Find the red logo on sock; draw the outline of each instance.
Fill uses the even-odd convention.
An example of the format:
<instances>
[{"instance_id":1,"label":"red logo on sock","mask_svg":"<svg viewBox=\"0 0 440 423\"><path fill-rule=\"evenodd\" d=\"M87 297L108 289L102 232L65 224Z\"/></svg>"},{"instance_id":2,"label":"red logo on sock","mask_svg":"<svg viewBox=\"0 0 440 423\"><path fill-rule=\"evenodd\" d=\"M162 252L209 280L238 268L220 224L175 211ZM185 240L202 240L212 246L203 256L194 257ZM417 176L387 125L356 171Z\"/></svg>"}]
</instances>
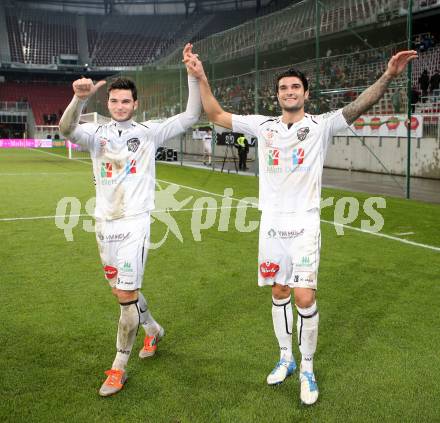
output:
<instances>
[{"instance_id":1,"label":"red logo on sock","mask_svg":"<svg viewBox=\"0 0 440 423\"><path fill-rule=\"evenodd\" d=\"M104 266L104 270L106 279L112 279L116 277L118 272L116 268L112 266L110 266L106 265L108 266Z\"/></svg>"},{"instance_id":2,"label":"red logo on sock","mask_svg":"<svg viewBox=\"0 0 440 423\"><path fill-rule=\"evenodd\" d=\"M279 270L279 265L275 263L268 261L261 263L259 268L260 272L264 279L265 278L273 278Z\"/></svg>"}]
</instances>

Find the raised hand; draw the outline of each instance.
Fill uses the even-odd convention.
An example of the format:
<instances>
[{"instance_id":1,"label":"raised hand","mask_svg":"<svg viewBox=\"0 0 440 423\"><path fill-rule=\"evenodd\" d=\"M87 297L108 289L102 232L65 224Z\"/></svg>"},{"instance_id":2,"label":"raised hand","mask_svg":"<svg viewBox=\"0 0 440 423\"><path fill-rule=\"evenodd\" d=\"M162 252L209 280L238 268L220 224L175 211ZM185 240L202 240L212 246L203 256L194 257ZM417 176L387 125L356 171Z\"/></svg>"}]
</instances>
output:
<instances>
[{"instance_id":1,"label":"raised hand","mask_svg":"<svg viewBox=\"0 0 440 423\"><path fill-rule=\"evenodd\" d=\"M184 47L183 52L183 60L182 60L184 63L188 56L190 56L192 53L193 55L192 50L193 45L191 43L187 43Z\"/></svg>"},{"instance_id":2,"label":"raised hand","mask_svg":"<svg viewBox=\"0 0 440 423\"><path fill-rule=\"evenodd\" d=\"M417 52L413 50L407 51L401 51L394 55L390 60L387 67L386 74L394 78L401 74L404 70L409 62L413 60L418 57Z\"/></svg>"},{"instance_id":3,"label":"raised hand","mask_svg":"<svg viewBox=\"0 0 440 423\"><path fill-rule=\"evenodd\" d=\"M106 81L100 81L94 84L92 80L87 78L80 78L82 79L75 80L72 85L75 96L83 100L87 99L91 96L102 86L106 84Z\"/></svg>"},{"instance_id":4,"label":"raised hand","mask_svg":"<svg viewBox=\"0 0 440 423\"><path fill-rule=\"evenodd\" d=\"M202 63L199 59L197 54L190 53L185 56L183 60L186 66L188 73L193 76L199 79L207 78L206 77Z\"/></svg>"},{"instance_id":5,"label":"raised hand","mask_svg":"<svg viewBox=\"0 0 440 423\"><path fill-rule=\"evenodd\" d=\"M184 62L186 66L188 74L189 74L197 78L204 76L203 66L198 58L198 54L193 53L192 50L193 45L188 43L185 47L183 51L183 58L182 62Z\"/></svg>"}]
</instances>

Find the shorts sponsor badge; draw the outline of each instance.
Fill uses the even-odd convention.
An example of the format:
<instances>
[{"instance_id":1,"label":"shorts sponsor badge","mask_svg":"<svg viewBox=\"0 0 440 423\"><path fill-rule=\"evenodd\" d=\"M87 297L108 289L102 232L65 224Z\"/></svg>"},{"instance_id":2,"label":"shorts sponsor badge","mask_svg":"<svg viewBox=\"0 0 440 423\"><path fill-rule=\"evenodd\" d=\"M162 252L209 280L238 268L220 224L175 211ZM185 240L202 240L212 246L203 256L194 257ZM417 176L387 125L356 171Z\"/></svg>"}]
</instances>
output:
<instances>
[{"instance_id":1,"label":"shorts sponsor badge","mask_svg":"<svg viewBox=\"0 0 440 423\"><path fill-rule=\"evenodd\" d=\"M270 261L266 261L261 264L260 265L259 269L261 274L263 278L273 278L279 270L280 268L278 264Z\"/></svg>"},{"instance_id":2,"label":"shorts sponsor badge","mask_svg":"<svg viewBox=\"0 0 440 423\"><path fill-rule=\"evenodd\" d=\"M104 266L104 270L106 279L112 279L116 277L118 272L116 268L112 266L106 265L108 266Z\"/></svg>"}]
</instances>

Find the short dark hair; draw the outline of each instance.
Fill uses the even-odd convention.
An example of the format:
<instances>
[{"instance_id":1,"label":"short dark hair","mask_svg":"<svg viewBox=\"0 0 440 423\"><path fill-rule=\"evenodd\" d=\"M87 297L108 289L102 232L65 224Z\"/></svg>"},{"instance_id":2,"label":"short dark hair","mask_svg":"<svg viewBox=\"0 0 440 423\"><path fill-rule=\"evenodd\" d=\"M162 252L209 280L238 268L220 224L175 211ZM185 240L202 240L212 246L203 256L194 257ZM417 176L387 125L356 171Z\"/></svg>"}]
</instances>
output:
<instances>
[{"instance_id":1,"label":"short dark hair","mask_svg":"<svg viewBox=\"0 0 440 423\"><path fill-rule=\"evenodd\" d=\"M288 70L284 71L276 76L276 79L275 92L278 93L280 79L284 78L285 77L296 77L300 79L303 85L305 93L307 90L308 92L308 81L305 75L300 71L294 68L289 68Z\"/></svg>"},{"instance_id":2,"label":"short dark hair","mask_svg":"<svg viewBox=\"0 0 440 423\"><path fill-rule=\"evenodd\" d=\"M112 81L108 87L107 92L108 96L113 89L119 89L130 90L132 94L134 102L135 101L137 100L137 89L135 84L131 79L123 77L120 77L113 80Z\"/></svg>"}]
</instances>

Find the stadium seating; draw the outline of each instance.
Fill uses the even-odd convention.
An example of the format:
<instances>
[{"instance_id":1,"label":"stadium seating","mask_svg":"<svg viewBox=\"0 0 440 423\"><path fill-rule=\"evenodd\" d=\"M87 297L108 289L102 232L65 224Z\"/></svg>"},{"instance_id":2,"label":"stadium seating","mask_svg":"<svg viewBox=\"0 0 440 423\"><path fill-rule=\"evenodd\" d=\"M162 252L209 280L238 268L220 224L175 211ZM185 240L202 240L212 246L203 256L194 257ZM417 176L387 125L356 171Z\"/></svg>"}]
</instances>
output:
<instances>
[{"instance_id":1,"label":"stadium seating","mask_svg":"<svg viewBox=\"0 0 440 423\"><path fill-rule=\"evenodd\" d=\"M174 40L176 32L186 23L182 16L174 15L164 15L162 16L110 16L103 18L101 25L96 26L96 18L88 17L88 28L89 51L92 65L101 66L132 66L150 63Z\"/></svg>"},{"instance_id":2,"label":"stadium seating","mask_svg":"<svg viewBox=\"0 0 440 423\"><path fill-rule=\"evenodd\" d=\"M78 54L75 20L67 14L28 9L5 8L8 31L9 41L11 49L11 58L13 62L19 62L29 64L49 64L54 63L56 57L62 54Z\"/></svg>"},{"instance_id":3,"label":"stadium seating","mask_svg":"<svg viewBox=\"0 0 440 423\"><path fill-rule=\"evenodd\" d=\"M60 117L60 111L64 111L72 96L72 90L70 85L55 85L45 82L31 83L5 82L0 85L0 101L25 101L31 106L34 116L36 125L41 125L45 124L44 115L56 115L56 120L51 124L57 124Z\"/></svg>"},{"instance_id":4,"label":"stadium seating","mask_svg":"<svg viewBox=\"0 0 440 423\"><path fill-rule=\"evenodd\" d=\"M173 49L181 46L186 42L200 39L216 32L230 28L256 16L255 10L248 10L217 12L215 16L211 13L192 14L186 18L181 15L142 15L120 16L87 15L87 46L90 59L89 65L95 66L118 67L143 65L153 62L156 58ZM57 63L57 58L63 54L78 55L77 22L75 14L28 8L5 7L5 12L12 62L31 64L50 64ZM278 1L280 7L289 1Z\"/></svg>"},{"instance_id":5,"label":"stadium seating","mask_svg":"<svg viewBox=\"0 0 440 423\"><path fill-rule=\"evenodd\" d=\"M87 15L87 46L91 65L112 67L135 66L151 63L176 49L176 53L168 56L160 64L175 64L180 62L180 46L187 41L196 42L197 51L206 58L215 51L218 61L251 54L255 45L255 9L245 10L194 14L185 18L181 15L112 16ZM55 62L60 54L78 54L77 26L76 15L29 8L5 7L5 11L12 61L29 64L50 64ZM324 35L367 24L382 18L390 20L401 16L402 10L407 7L407 0L321 0L320 33ZM272 14L258 17L258 41L261 49L270 49L282 42L290 43L314 37L316 27L314 1L298 2ZM440 0L430 1L416 0L415 11L439 6ZM291 3L287 1L279 1L277 8ZM218 37L209 36L227 30ZM263 13L267 13L270 8L263 8Z\"/></svg>"}]
</instances>

